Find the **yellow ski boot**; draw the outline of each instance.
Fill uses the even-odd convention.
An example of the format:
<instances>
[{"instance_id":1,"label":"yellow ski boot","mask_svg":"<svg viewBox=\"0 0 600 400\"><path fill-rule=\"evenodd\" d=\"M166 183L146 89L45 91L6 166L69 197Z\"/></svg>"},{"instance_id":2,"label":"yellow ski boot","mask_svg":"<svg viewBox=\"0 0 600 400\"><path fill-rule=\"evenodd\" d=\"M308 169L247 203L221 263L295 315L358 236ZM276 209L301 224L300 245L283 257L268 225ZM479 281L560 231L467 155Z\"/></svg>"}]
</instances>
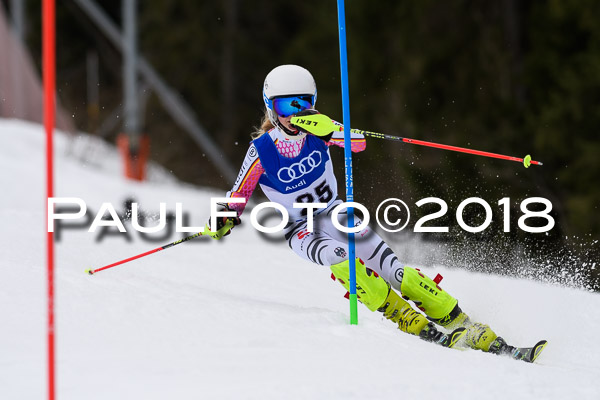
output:
<instances>
[{"instance_id":1,"label":"yellow ski boot","mask_svg":"<svg viewBox=\"0 0 600 400\"><path fill-rule=\"evenodd\" d=\"M434 342L446 347L452 347L464 334L465 329L461 327L448 334L438 331L422 314L415 310L392 289L389 284L375 273L368 269L361 260L357 258L356 269L356 275L357 297L369 310L382 312L385 318L395 323L401 331L418 336L427 341ZM349 260L331 266L332 278L340 282L349 291Z\"/></svg>"},{"instance_id":2,"label":"yellow ski boot","mask_svg":"<svg viewBox=\"0 0 600 400\"><path fill-rule=\"evenodd\" d=\"M475 323L467 327L467 331L465 337L465 341L468 346L474 349L481 350L485 352L490 352L490 346L495 342L498 337L494 331L487 325L479 323ZM497 344L498 346L502 343L498 342ZM498 339L502 340L501 338Z\"/></svg>"}]
</instances>

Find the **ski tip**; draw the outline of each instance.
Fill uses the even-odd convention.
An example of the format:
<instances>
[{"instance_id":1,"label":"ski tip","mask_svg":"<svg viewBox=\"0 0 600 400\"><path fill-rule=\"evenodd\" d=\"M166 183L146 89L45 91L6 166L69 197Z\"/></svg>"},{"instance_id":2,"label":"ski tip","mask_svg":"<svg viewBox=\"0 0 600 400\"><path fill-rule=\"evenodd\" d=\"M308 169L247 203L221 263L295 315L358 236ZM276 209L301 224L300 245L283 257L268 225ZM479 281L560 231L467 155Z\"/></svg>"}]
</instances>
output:
<instances>
[{"instance_id":1,"label":"ski tip","mask_svg":"<svg viewBox=\"0 0 600 400\"><path fill-rule=\"evenodd\" d=\"M529 360L528 361L533 363L539 356L546 346L548 342L546 341L548 340L542 340L537 343L537 344L533 346L532 350L529 356Z\"/></svg>"},{"instance_id":2,"label":"ski tip","mask_svg":"<svg viewBox=\"0 0 600 400\"><path fill-rule=\"evenodd\" d=\"M86 273L90 275L93 275L94 273L92 269L88 269L84 271L86 272Z\"/></svg>"},{"instance_id":3,"label":"ski tip","mask_svg":"<svg viewBox=\"0 0 600 400\"><path fill-rule=\"evenodd\" d=\"M453 348L467 332L467 328L461 327L455 330L449 334L447 345L448 348Z\"/></svg>"}]
</instances>

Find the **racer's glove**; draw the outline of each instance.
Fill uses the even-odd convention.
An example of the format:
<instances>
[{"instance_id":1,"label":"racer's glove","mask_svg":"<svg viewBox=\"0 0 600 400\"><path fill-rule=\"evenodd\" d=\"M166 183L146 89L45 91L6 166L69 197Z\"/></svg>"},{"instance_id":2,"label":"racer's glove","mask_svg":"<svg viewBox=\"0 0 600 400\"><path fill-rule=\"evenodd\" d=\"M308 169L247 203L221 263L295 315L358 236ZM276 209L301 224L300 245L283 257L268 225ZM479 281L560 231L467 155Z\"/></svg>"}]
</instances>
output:
<instances>
[{"instance_id":1,"label":"racer's glove","mask_svg":"<svg viewBox=\"0 0 600 400\"><path fill-rule=\"evenodd\" d=\"M236 213L236 216L232 217L226 217L222 216L216 217L216 231L211 231L210 228L211 219L209 219L205 227L205 233L213 238L213 239L218 240L224 236L229 235L234 226L241 224L241 220L238 216L236 211L229 208L227 204L222 204L220 202L217 211L221 212L226 211L231 211Z\"/></svg>"},{"instance_id":2,"label":"racer's glove","mask_svg":"<svg viewBox=\"0 0 600 400\"><path fill-rule=\"evenodd\" d=\"M321 114L316 109L306 109L301 111L291 118L290 124L301 131L306 132L318 137L326 142L330 140L335 130L339 129L328 116Z\"/></svg>"}]
</instances>

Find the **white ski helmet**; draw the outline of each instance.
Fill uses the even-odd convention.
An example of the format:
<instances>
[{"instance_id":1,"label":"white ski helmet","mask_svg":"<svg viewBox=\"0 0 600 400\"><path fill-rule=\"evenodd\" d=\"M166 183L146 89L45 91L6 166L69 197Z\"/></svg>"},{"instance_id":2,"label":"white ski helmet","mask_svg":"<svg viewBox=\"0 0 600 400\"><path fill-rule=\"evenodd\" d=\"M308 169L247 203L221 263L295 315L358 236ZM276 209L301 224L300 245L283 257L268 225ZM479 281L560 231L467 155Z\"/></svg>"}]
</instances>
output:
<instances>
[{"instance_id":1,"label":"white ski helmet","mask_svg":"<svg viewBox=\"0 0 600 400\"><path fill-rule=\"evenodd\" d=\"M304 136L306 133L292 132L280 124L276 113L274 109L272 100L277 97L296 96L310 96L310 103L314 108L317 97L317 91L314 79L310 72L304 68L297 65L282 65L275 68L266 76L263 87L263 98L269 119L274 126L278 126L288 138L297 140Z\"/></svg>"}]
</instances>

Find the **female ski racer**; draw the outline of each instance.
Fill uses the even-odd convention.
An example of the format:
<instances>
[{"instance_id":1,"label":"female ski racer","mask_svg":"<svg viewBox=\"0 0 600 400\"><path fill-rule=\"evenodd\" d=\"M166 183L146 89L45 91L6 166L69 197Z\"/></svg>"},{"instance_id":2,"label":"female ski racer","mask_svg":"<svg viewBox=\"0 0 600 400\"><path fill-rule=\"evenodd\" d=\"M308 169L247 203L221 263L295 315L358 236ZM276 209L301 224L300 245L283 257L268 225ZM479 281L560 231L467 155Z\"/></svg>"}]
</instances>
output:
<instances>
[{"instance_id":1,"label":"female ski racer","mask_svg":"<svg viewBox=\"0 0 600 400\"><path fill-rule=\"evenodd\" d=\"M320 137L290 123L292 116L315 113L317 94L315 81L309 71L297 65L282 65L274 68L265 78L262 97L266 108L261 127L255 132L235 184L225 197L249 199L258 183L269 200L284 205L290 216L290 222L285 229L285 236L292 250L305 259L317 264L329 266L335 278L348 290L349 266L346 234L339 231L331 222L331 214L334 207L342 202L337 197L337 183L333 171L329 151L330 146L344 147L343 132L338 131ZM458 305L458 300L438 286L440 279L432 280L418 270L402 264L390 248L369 226L356 233L356 281L359 300L370 310L382 312L385 317L397 324L400 330L446 347L451 347L460 339L472 348L497 354L513 352L514 348L493 332L489 326L471 321ZM238 217L219 217L215 231L211 232L208 223L206 230L215 240L229 234L234 225L238 224L246 203L227 203L220 210L235 211ZM306 210L292 207L294 203L309 203L314 202L326 203L326 207L314 211L314 228L312 232L307 231ZM351 144L353 153L365 150L367 142L361 134L352 133ZM404 299L412 300L427 317L415 310ZM438 330L435 324L444 327L450 334Z\"/></svg>"}]
</instances>

